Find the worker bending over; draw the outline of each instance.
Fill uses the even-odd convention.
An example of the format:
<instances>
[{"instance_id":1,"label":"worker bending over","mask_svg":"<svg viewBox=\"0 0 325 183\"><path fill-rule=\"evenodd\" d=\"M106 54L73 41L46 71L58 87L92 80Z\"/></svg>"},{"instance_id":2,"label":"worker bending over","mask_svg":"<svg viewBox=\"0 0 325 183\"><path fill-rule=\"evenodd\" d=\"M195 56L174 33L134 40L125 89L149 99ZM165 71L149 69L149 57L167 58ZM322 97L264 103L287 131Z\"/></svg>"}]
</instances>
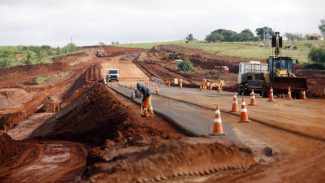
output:
<instances>
[{"instance_id":1,"label":"worker bending over","mask_svg":"<svg viewBox=\"0 0 325 183\"><path fill-rule=\"evenodd\" d=\"M148 111L151 116L153 116L154 115L153 108L151 101L151 97L150 90L148 87L144 86L139 83L137 83L137 90L142 93L143 98L142 96L141 112L141 116L146 117L148 116Z\"/></svg>"}]
</instances>

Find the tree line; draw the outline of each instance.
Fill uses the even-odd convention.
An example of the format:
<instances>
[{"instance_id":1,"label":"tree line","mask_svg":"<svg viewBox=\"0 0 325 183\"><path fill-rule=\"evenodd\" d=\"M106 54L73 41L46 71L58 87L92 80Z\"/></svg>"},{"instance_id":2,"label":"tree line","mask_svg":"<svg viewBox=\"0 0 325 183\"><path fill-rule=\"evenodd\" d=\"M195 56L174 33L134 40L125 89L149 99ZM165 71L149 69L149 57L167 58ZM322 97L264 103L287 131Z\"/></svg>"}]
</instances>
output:
<instances>
[{"instance_id":1,"label":"tree line","mask_svg":"<svg viewBox=\"0 0 325 183\"><path fill-rule=\"evenodd\" d=\"M44 63L49 62L52 57L54 56L63 55L77 50L77 46L72 43L70 43L63 47L58 47L54 48L50 46L46 45L38 46L6 46L0 47L0 67L7 67L17 65L26 65Z\"/></svg>"},{"instance_id":2,"label":"tree line","mask_svg":"<svg viewBox=\"0 0 325 183\"><path fill-rule=\"evenodd\" d=\"M271 27L264 26L266 27L262 27L255 29L256 37L254 34L250 29L245 29L238 33L235 31L224 29L218 29L213 31L205 37L205 41L210 42L239 42L252 41L269 40L274 33L274 32ZM291 33L287 32L283 35L290 41L299 40L303 40L303 35L298 33ZM320 20L320 24L318 28L323 36L324 38L325 36L325 19L321 19L323 20ZM185 38L187 43L191 41L196 40L193 35L194 34L188 34L186 38Z\"/></svg>"}]
</instances>

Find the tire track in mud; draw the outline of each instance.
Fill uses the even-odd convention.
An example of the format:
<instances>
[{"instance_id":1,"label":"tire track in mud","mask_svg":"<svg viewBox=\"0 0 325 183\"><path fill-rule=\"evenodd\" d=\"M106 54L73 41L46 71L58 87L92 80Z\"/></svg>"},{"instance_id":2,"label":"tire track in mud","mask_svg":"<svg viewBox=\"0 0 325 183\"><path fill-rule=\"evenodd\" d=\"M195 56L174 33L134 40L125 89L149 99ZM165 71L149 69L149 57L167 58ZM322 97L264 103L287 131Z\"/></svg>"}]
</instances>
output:
<instances>
[{"instance_id":1,"label":"tire track in mud","mask_svg":"<svg viewBox=\"0 0 325 183\"><path fill-rule=\"evenodd\" d=\"M1 178L3 182L47 182L68 181L75 180L81 172L85 165L85 161L87 152L84 146L80 144L68 142L60 141L45 141L41 142L38 142L35 147L37 147L35 151L27 151L24 157L34 157L34 159L29 159L29 162L13 169L5 174Z\"/></svg>"},{"instance_id":2,"label":"tire track in mud","mask_svg":"<svg viewBox=\"0 0 325 183\"><path fill-rule=\"evenodd\" d=\"M183 178L188 178L198 176L205 176L217 173L221 173L225 174L245 170L256 164L252 155L240 150L237 146L225 145L218 143L203 143L193 144L181 142L172 142L172 143L151 147L144 151L128 155L127 158L105 166L104 170L108 174L99 173L89 178L93 182L101 181L114 182L137 182L141 183L148 182L158 182ZM99 171L103 172L103 169L99 170L94 167L94 172Z\"/></svg>"}]
</instances>

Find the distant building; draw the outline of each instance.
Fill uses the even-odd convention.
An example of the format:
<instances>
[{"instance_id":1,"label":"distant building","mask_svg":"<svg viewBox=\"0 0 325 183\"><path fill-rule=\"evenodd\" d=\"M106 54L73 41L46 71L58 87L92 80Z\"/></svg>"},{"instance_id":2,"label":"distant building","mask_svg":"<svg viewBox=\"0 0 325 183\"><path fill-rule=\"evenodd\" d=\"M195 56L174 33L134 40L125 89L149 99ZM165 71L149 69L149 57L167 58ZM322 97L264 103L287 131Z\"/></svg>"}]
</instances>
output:
<instances>
[{"instance_id":1,"label":"distant building","mask_svg":"<svg viewBox=\"0 0 325 183\"><path fill-rule=\"evenodd\" d=\"M311 34L308 34L305 36L307 40L321 40L322 38L323 37L319 34L315 33Z\"/></svg>"},{"instance_id":2,"label":"distant building","mask_svg":"<svg viewBox=\"0 0 325 183\"><path fill-rule=\"evenodd\" d=\"M183 62L183 60L179 59L175 60L174 63L176 63L178 66L178 64Z\"/></svg>"}]
</instances>

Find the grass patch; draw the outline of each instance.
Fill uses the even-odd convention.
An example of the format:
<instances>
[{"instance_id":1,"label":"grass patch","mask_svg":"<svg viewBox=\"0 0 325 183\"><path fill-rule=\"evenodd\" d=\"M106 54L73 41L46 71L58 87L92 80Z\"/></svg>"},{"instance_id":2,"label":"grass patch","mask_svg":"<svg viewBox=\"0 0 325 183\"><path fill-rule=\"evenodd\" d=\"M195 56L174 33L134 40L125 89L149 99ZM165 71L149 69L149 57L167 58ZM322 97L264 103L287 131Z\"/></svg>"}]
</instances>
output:
<instances>
[{"instance_id":1,"label":"grass patch","mask_svg":"<svg viewBox=\"0 0 325 183\"><path fill-rule=\"evenodd\" d=\"M43 82L51 80L51 77L49 76L40 76L36 78L35 79L34 81L38 84L42 84Z\"/></svg>"}]
</instances>

